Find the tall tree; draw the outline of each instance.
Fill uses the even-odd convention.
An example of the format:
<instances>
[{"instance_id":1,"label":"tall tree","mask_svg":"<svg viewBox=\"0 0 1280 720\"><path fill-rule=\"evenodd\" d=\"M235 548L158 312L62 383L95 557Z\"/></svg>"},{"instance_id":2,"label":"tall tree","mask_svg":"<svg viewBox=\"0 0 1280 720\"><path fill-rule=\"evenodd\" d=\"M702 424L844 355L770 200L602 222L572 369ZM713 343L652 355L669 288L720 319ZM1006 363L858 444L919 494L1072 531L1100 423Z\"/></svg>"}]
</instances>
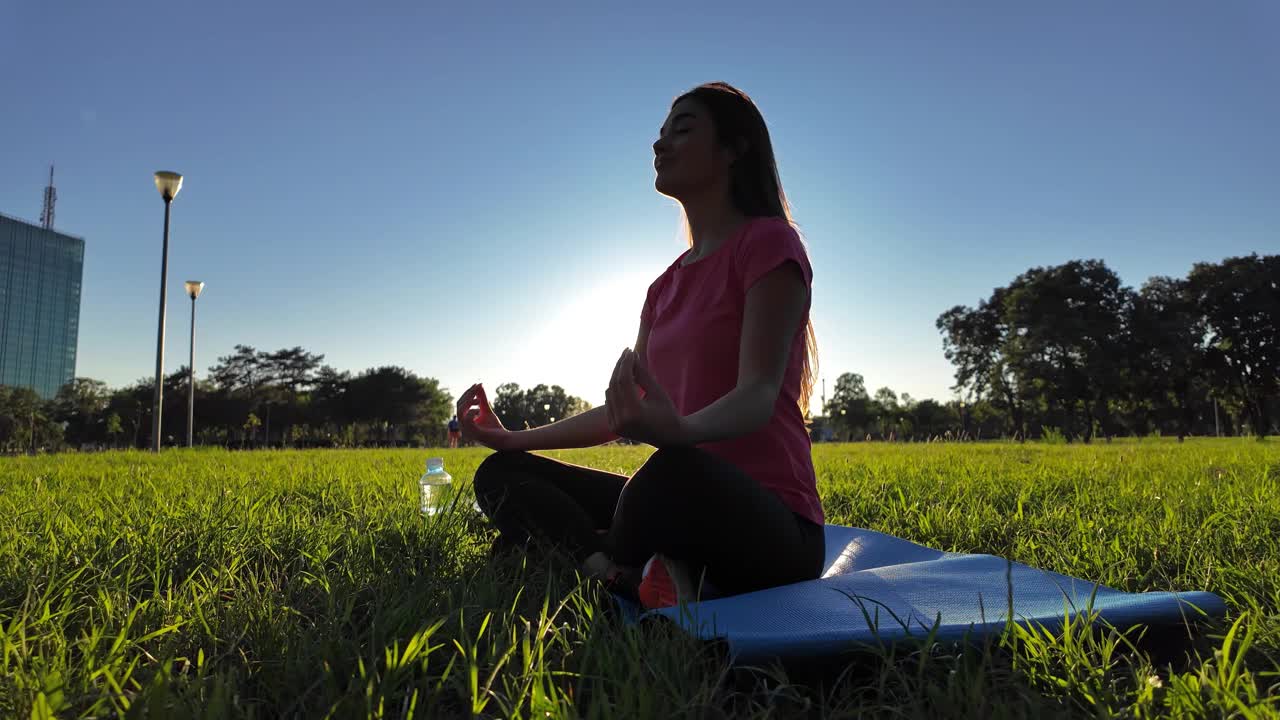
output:
<instances>
[{"instance_id":1,"label":"tall tree","mask_svg":"<svg viewBox=\"0 0 1280 720\"><path fill-rule=\"evenodd\" d=\"M887 438L896 430L899 423L899 406L897 394L890 387L881 387L876 391L871 404L871 411L875 418L881 436Z\"/></svg>"},{"instance_id":2,"label":"tall tree","mask_svg":"<svg viewBox=\"0 0 1280 720\"><path fill-rule=\"evenodd\" d=\"M955 421L958 415L946 407L931 399L926 399L913 404L906 413L910 421L912 434L918 438L927 439L944 434L954 426L957 431L961 429Z\"/></svg>"},{"instance_id":3,"label":"tall tree","mask_svg":"<svg viewBox=\"0 0 1280 720\"><path fill-rule=\"evenodd\" d=\"M122 419L124 435L128 437L131 447L140 447L140 443L145 441L151 424L151 416L154 397L154 380L150 378L143 378L112 393L108 406L108 413L115 413Z\"/></svg>"},{"instance_id":4,"label":"tall tree","mask_svg":"<svg viewBox=\"0 0 1280 720\"><path fill-rule=\"evenodd\" d=\"M544 384L539 384L527 391L524 405L529 413L528 421L531 426L545 425L557 420L561 420L573 414L581 400L567 394L565 390L559 385L548 386Z\"/></svg>"},{"instance_id":5,"label":"tall tree","mask_svg":"<svg viewBox=\"0 0 1280 720\"><path fill-rule=\"evenodd\" d=\"M0 386L0 452L23 452L41 450L58 450L63 448L63 428L60 422L55 420L52 403L45 401L31 388Z\"/></svg>"},{"instance_id":6,"label":"tall tree","mask_svg":"<svg viewBox=\"0 0 1280 720\"><path fill-rule=\"evenodd\" d=\"M1253 433L1261 437L1272 431L1270 412L1271 399L1280 394L1280 255L1254 256L1229 258L1219 263L1198 263L1192 269L1187 280L1188 291L1206 325L1204 344L1206 366L1216 378L1216 385L1243 406Z\"/></svg>"},{"instance_id":7,"label":"tall tree","mask_svg":"<svg viewBox=\"0 0 1280 720\"><path fill-rule=\"evenodd\" d=\"M111 394L105 383L91 378L77 377L59 389L53 401L52 413L55 421L66 423L65 438L73 446L95 442L100 442L106 439L105 417L104 413L110 400Z\"/></svg>"},{"instance_id":8,"label":"tall tree","mask_svg":"<svg viewBox=\"0 0 1280 720\"><path fill-rule=\"evenodd\" d=\"M866 430L872 419L872 410L871 401L867 393L863 376L857 373L845 372L837 378L832 396L824 408L824 412L829 419L833 428L847 439L851 438Z\"/></svg>"},{"instance_id":9,"label":"tall tree","mask_svg":"<svg viewBox=\"0 0 1280 720\"><path fill-rule=\"evenodd\" d=\"M1126 344L1124 320L1132 294L1102 261L1072 261L1058 266L1031 269L1014 280L1003 303L1004 322L1012 330L1005 337L1004 354L1023 385L1034 387L1052 415L1058 414L1069 436L1077 434L1088 439L1109 420L1108 402L1120 394L1122 359Z\"/></svg>"},{"instance_id":10,"label":"tall tree","mask_svg":"<svg viewBox=\"0 0 1280 720\"><path fill-rule=\"evenodd\" d=\"M1025 406L1027 393L1020 385L1018 376L1012 369L1004 352L1010 331L1003 317L1003 308L1008 292L1006 288L996 288L989 299L983 301L975 308L956 306L945 312L937 319L936 326L943 335L944 356L956 366L956 382L954 389L965 394L970 404L987 401L1010 422L1006 431L1026 439L1027 433Z\"/></svg>"},{"instance_id":11,"label":"tall tree","mask_svg":"<svg viewBox=\"0 0 1280 720\"><path fill-rule=\"evenodd\" d=\"M255 394L257 389L266 377L263 354L252 347L238 344L231 355L219 357L216 365L209 368L210 377L217 387L224 391L244 390L252 398Z\"/></svg>"},{"instance_id":12,"label":"tall tree","mask_svg":"<svg viewBox=\"0 0 1280 720\"><path fill-rule=\"evenodd\" d=\"M269 369L265 365L265 354L250 346L236 344L233 354L217 358L217 364L209 368L209 376L221 396L219 404L221 412L220 422L237 433L250 433L248 440L256 443L257 432L262 423L246 425L243 418L259 409L262 400L263 389L270 379Z\"/></svg>"},{"instance_id":13,"label":"tall tree","mask_svg":"<svg viewBox=\"0 0 1280 720\"><path fill-rule=\"evenodd\" d=\"M283 412L284 431L280 435L287 442L291 436L290 428L298 421L298 409L301 399L298 393L312 387L316 379L316 372L325 356L310 353L299 346L292 348L282 349L272 353L259 353L258 360L263 376L261 387L261 398L266 408L265 430L269 443L273 409L280 408Z\"/></svg>"},{"instance_id":14,"label":"tall tree","mask_svg":"<svg viewBox=\"0 0 1280 720\"><path fill-rule=\"evenodd\" d=\"M876 392L873 399L886 410L893 411L898 408L898 395L890 387L881 387Z\"/></svg>"},{"instance_id":15,"label":"tall tree","mask_svg":"<svg viewBox=\"0 0 1280 720\"><path fill-rule=\"evenodd\" d=\"M326 365L317 370L314 380L313 394L315 401L313 408L317 414L314 420L317 425L343 425L353 420L352 414L349 410L347 393L351 380L351 374Z\"/></svg>"},{"instance_id":16,"label":"tall tree","mask_svg":"<svg viewBox=\"0 0 1280 720\"><path fill-rule=\"evenodd\" d=\"M261 363L277 383L287 389L291 395L295 395L300 391L310 389L316 381L316 375L325 356L308 352L301 347L296 347L279 350L260 358Z\"/></svg>"},{"instance_id":17,"label":"tall tree","mask_svg":"<svg viewBox=\"0 0 1280 720\"><path fill-rule=\"evenodd\" d=\"M1128 362L1126 384L1132 408L1137 412L1149 406L1154 421L1143 425L1173 423L1180 440L1193 432L1196 406L1204 394L1199 382L1204 368L1203 341L1207 331L1185 281L1167 277L1154 277L1142 286L1130 308L1129 328L1131 348L1125 355Z\"/></svg>"},{"instance_id":18,"label":"tall tree","mask_svg":"<svg viewBox=\"0 0 1280 720\"><path fill-rule=\"evenodd\" d=\"M540 384L523 391L517 383L503 383L497 387L491 400L493 410L506 427L515 430L545 425L583 412L591 407L585 400L568 394L561 386Z\"/></svg>"},{"instance_id":19,"label":"tall tree","mask_svg":"<svg viewBox=\"0 0 1280 720\"><path fill-rule=\"evenodd\" d=\"M527 420L530 414L529 410L526 404L526 396L517 383L504 383L497 386L491 400L492 409L504 426L512 430L524 429L528 424Z\"/></svg>"},{"instance_id":20,"label":"tall tree","mask_svg":"<svg viewBox=\"0 0 1280 720\"><path fill-rule=\"evenodd\" d=\"M445 425L454 413L454 403L450 394L434 377L419 378L420 394L417 417L413 427L414 435L429 444L442 444L445 438Z\"/></svg>"},{"instance_id":21,"label":"tall tree","mask_svg":"<svg viewBox=\"0 0 1280 720\"><path fill-rule=\"evenodd\" d=\"M401 367L385 366L368 370L358 375L350 381L347 392L352 400L350 407L356 419L371 426L384 443L396 437L410 438L415 431L425 435L427 430L439 431L452 412L450 399L435 379L421 378Z\"/></svg>"}]
</instances>

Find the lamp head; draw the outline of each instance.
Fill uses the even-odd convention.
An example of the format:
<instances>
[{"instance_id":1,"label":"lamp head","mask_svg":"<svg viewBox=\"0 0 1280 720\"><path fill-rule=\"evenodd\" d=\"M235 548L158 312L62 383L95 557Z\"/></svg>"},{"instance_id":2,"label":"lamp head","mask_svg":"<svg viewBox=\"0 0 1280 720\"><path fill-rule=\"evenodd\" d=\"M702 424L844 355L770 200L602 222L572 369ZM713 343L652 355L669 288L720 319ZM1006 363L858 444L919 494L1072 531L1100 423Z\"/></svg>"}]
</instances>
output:
<instances>
[{"instance_id":1,"label":"lamp head","mask_svg":"<svg viewBox=\"0 0 1280 720\"><path fill-rule=\"evenodd\" d=\"M170 201L175 198L182 186L183 177L181 174L169 171L157 171L154 175L155 181L157 188L166 202Z\"/></svg>"}]
</instances>

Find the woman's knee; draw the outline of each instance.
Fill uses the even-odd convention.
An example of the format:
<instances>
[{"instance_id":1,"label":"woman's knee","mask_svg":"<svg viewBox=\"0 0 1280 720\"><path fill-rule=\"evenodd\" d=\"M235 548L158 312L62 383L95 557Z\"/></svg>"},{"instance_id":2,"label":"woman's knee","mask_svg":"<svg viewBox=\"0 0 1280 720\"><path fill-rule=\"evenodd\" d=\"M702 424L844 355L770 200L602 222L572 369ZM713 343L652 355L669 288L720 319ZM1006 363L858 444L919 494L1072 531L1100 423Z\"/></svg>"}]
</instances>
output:
<instances>
[{"instance_id":1,"label":"woman's knee","mask_svg":"<svg viewBox=\"0 0 1280 720\"><path fill-rule=\"evenodd\" d=\"M648 472L656 475L667 476L687 473L698 465L705 451L690 447L674 447L670 448L660 448L653 453L641 468L640 472Z\"/></svg>"},{"instance_id":2,"label":"woman's knee","mask_svg":"<svg viewBox=\"0 0 1280 720\"><path fill-rule=\"evenodd\" d=\"M682 487L687 489L689 476L695 472L698 450L693 448L664 448L656 450L627 483L627 492L632 495L669 497Z\"/></svg>"},{"instance_id":3,"label":"woman's knee","mask_svg":"<svg viewBox=\"0 0 1280 720\"><path fill-rule=\"evenodd\" d=\"M473 483L477 496L483 495L487 496L504 491L527 456L527 453L515 451L500 451L490 455L481 462L474 475Z\"/></svg>"},{"instance_id":4,"label":"woman's knee","mask_svg":"<svg viewBox=\"0 0 1280 720\"><path fill-rule=\"evenodd\" d=\"M650 457L646 463L671 464L686 465L697 460L701 456L705 455L706 451L694 447L682 446L658 448Z\"/></svg>"}]
</instances>

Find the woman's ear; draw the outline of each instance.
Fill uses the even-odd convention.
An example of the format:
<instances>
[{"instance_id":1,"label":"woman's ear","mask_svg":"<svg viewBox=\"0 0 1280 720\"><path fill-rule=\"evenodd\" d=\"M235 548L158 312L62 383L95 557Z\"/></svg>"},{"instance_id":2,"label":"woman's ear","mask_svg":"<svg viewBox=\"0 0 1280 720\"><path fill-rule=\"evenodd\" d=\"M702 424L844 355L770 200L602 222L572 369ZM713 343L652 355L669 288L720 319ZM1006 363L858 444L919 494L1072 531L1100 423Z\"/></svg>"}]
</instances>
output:
<instances>
[{"instance_id":1,"label":"woman's ear","mask_svg":"<svg viewBox=\"0 0 1280 720\"><path fill-rule=\"evenodd\" d=\"M739 138L730 145L724 145L725 149L729 156L729 166L732 167L740 159L744 156L749 149L750 145L746 138Z\"/></svg>"}]
</instances>

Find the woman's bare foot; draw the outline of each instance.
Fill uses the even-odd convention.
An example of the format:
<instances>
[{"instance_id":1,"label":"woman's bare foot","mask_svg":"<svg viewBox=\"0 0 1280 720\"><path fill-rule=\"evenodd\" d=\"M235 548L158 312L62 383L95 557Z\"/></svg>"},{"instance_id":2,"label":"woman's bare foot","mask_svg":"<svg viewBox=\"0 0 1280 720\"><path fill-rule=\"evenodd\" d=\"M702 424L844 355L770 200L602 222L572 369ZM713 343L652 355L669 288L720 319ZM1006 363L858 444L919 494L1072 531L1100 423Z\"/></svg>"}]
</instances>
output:
<instances>
[{"instance_id":1,"label":"woman's bare foot","mask_svg":"<svg viewBox=\"0 0 1280 720\"><path fill-rule=\"evenodd\" d=\"M607 583L612 589L620 591L629 596L633 595L641 580L641 573L639 569L621 565L614 562L604 552L596 552L586 558L583 562L583 568L587 576Z\"/></svg>"}]
</instances>

